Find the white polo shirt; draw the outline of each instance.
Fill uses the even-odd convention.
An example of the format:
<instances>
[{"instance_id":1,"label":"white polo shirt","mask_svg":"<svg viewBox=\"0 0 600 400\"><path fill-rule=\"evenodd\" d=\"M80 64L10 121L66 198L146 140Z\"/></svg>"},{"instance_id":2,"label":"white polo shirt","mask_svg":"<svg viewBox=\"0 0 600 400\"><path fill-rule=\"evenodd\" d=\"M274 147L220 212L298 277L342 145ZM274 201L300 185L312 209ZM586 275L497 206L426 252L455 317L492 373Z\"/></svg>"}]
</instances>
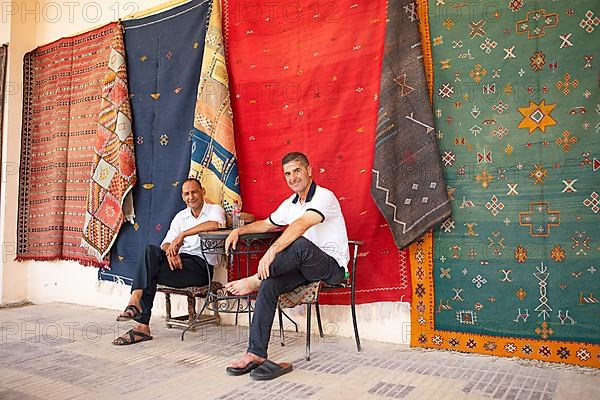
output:
<instances>
[{"instance_id":1,"label":"white polo shirt","mask_svg":"<svg viewBox=\"0 0 600 400\"><path fill-rule=\"evenodd\" d=\"M345 223L339 202L333 193L329 190L319 186L312 182L305 202L301 204L298 194L294 194L285 200L269 217L270 222L279 226L287 226L305 214L309 210L315 211L322 216L322 222L311 227L302 235L312 242L327 254L334 258L338 264L347 270L347 266L349 259L349 254L347 233Z\"/></svg>"},{"instance_id":2,"label":"white polo shirt","mask_svg":"<svg viewBox=\"0 0 600 400\"><path fill-rule=\"evenodd\" d=\"M226 219L224 210L220 205L214 204L209 204L205 202L197 219L193 215L190 208L184 209L177 213L171 222L169 230L161 244L170 243L182 232L205 222L211 221L225 223ZM193 235L185 237L183 243L178 253L185 253L193 255L202 256L200 244L200 239L198 235ZM215 266L220 262L221 256L213 254L207 254L206 259L209 264Z\"/></svg>"}]
</instances>

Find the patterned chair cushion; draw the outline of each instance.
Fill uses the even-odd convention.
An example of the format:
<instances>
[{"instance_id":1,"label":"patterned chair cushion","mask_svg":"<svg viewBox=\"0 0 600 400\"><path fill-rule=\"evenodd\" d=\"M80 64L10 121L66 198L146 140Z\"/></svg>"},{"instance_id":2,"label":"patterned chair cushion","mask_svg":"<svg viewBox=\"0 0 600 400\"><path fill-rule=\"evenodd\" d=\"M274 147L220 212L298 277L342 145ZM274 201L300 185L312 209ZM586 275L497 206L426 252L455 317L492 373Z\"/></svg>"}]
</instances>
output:
<instances>
[{"instance_id":1,"label":"patterned chair cushion","mask_svg":"<svg viewBox=\"0 0 600 400\"><path fill-rule=\"evenodd\" d=\"M313 304L317 302L319 292L321 287L322 281L317 281L319 282L314 282L307 285L300 286L292 291L283 294L279 296L278 302L279 308L292 308L300 304L304 304L309 303Z\"/></svg>"},{"instance_id":2,"label":"patterned chair cushion","mask_svg":"<svg viewBox=\"0 0 600 400\"><path fill-rule=\"evenodd\" d=\"M181 288L176 288L160 284L156 286L158 292L174 294L187 296L194 297L206 297L207 293L208 285L202 286L193 286ZM215 292L224 287L220 282L214 281L212 283L212 292Z\"/></svg>"}]
</instances>

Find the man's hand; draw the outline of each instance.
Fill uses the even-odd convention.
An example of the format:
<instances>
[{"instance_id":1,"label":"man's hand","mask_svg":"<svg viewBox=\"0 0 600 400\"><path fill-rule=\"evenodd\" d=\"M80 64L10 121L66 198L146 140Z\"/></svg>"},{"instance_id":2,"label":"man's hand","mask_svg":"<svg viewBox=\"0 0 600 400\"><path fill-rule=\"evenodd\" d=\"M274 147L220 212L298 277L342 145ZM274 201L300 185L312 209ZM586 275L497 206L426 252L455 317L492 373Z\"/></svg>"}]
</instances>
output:
<instances>
[{"instance_id":1,"label":"man's hand","mask_svg":"<svg viewBox=\"0 0 600 400\"><path fill-rule=\"evenodd\" d=\"M176 254L175 256L169 256L167 255L168 262L171 270L183 269L183 266L180 255Z\"/></svg>"},{"instance_id":2,"label":"man's hand","mask_svg":"<svg viewBox=\"0 0 600 400\"><path fill-rule=\"evenodd\" d=\"M273 249L269 248L265 254L260 260L258 265L257 274L260 280L263 280L268 278L270 274L270 267L275 257L275 253Z\"/></svg>"},{"instance_id":3,"label":"man's hand","mask_svg":"<svg viewBox=\"0 0 600 400\"><path fill-rule=\"evenodd\" d=\"M234 228L228 236L225 241L225 251L226 255L228 255L231 247L234 251L236 248L239 237L239 230Z\"/></svg>"},{"instance_id":4,"label":"man's hand","mask_svg":"<svg viewBox=\"0 0 600 400\"><path fill-rule=\"evenodd\" d=\"M184 237L180 233L169 245L166 251L167 256L173 257L177 255L179 252L179 250L183 244Z\"/></svg>"}]
</instances>

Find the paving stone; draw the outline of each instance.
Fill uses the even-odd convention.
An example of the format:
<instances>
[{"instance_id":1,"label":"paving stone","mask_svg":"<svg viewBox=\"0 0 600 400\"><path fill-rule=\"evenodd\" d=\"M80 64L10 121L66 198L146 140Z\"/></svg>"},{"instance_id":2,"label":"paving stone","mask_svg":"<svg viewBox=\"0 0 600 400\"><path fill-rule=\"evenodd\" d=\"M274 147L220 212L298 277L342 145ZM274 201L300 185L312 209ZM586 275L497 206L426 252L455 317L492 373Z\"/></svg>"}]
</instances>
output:
<instances>
[{"instance_id":1,"label":"paving stone","mask_svg":"<svg viewBox=\"0 0 600 400\"><path fill-rule=\"evenodd\" d=\"M304 360L305 335L286 331L285 346L281 347L278 331L273 331L269 350L272 361L293 362L294 371L272 382L255 382L247 377L230 377L223 372L227 363L243 354L247 349L248 328L232 326L207 326L186 334L184 342L180 341L181 330L166 328L161 320L153 321L153 340L132 346L113 346L110 341L130 328L131 324L114 322L116 311L61 303L53 303L16 309L0 309L0 400L75 399L178 399L194 398L229 400L256 400L265 398L283 400L413 399L434 398L438 400L486 398L504 400L518 399L557 400L576 398L600 398L599 374L582 374L578 368L544 368L539 365L526 365L517 360L437 351L412 350L400 345L363 341L363 352L357 353L353 338L330 337L324 340L313 335L311 361ZM575 377L581 392L573 398ZM139 377L160 377L155 379L144 379ZM570 397L561 397L561 393L568 393Z\"/></svg>"},{"instance_id":2,"label":"paving stone","mask_svg":"<svg viewBox=\"0 0 600 400\"><path fill-rule=\"evenodd\" d=\"M43 398L39 397L25 394L21 392L13 390L0 390L0 399L5 400L40 400Z\"/></svg>"}]
</instances>

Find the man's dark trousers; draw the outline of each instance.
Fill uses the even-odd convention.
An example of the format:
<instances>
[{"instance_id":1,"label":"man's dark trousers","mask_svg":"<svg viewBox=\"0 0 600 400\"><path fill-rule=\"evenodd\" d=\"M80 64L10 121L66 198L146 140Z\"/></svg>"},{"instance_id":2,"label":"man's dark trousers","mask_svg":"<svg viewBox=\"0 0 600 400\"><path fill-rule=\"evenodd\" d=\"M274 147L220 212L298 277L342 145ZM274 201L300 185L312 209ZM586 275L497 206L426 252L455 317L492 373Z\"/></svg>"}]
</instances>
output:
<instances>
[{"instance_id":1,"label":"man's dark trousers","mask_svg":"<svg viewBox=\"0 0 600 400\"><path fill-rule=\"evenodd\" d=\"M141 299L142 313L139 317L135 319L138 323L149 325L154 298L156 294L157 284L161 284L173 287L179 288L191 286L203 286L208 284L209 279L207 265L212 276L212 266L208 265L202 257L184 253L180 253L183 268L179 269L171 270L165 252L157 246L148 244L143 259L141 259L133 279L132 290L142 289L143 291Z\"/></svg>"},{"instance_id":2,"label":"man's dark trousers","mask_svg":"<svg viewBox=\"0 0 600 400\"><path fill-rule=\"evenodd\" d=\"M261 282L255 305L254 314L251 325L248 352L267 359L267 349L279 295L290 291L302 285L321 280L329 284L338 284L344 279L345 272L344 268L340 267L335 259L324 252L307 238L300 237L281 252L277 254L270 268L270 277Z\"/></svg>"}]
</instances>

